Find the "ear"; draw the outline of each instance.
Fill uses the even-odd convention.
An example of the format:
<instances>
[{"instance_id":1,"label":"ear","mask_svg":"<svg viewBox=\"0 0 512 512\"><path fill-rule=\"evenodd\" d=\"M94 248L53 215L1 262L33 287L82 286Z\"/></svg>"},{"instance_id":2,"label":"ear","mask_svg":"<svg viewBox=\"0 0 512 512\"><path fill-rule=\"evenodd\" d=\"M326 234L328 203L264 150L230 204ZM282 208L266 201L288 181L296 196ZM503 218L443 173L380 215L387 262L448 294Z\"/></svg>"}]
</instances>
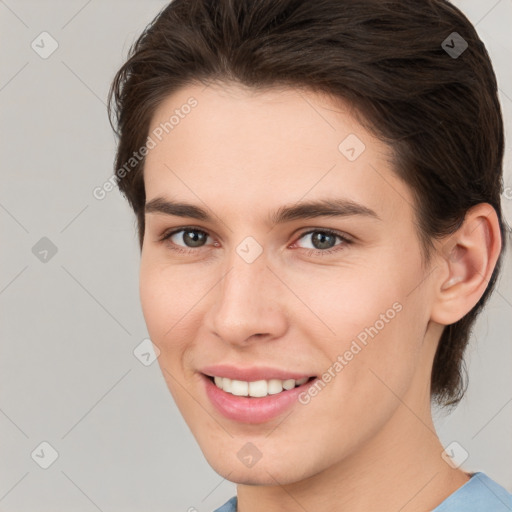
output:
<instances>
[{"instance_id":1,"label":"ear","mask_svg":"<svg viewBox=\"0 0 512 512\"><path fill-rule=\"evenodd\" d=\"M502 241L497 214L493 207L487 203L480 203L467 211L463 224L457 231L444 240L439 252L439 265L443 270L435 274L439 277L435 281L434 297L431 314L431 320L443 325L449 325L458 321L470 311L477 303L485 291L494 269L501 250Z\"/></svg>"}]
</instances>

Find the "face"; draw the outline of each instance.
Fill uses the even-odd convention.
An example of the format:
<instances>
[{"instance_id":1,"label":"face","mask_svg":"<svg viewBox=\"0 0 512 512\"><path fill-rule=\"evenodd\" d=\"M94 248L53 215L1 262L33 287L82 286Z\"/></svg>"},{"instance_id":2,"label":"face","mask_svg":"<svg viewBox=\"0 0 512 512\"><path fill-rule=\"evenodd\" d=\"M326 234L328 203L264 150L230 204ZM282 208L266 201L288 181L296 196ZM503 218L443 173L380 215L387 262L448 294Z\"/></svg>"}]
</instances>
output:
<instances>
[{"instance_id":1,"label":"face","mask_svg":"<svg viewBox=\"0 0 512 512\"><path fill-rule=\"evenodd\" d=\"M389 149L361 127L343 104L316 93L290 89L259 92L212 84L208 87L191 85L177 92L161 103L150 124L155 144L147 156L144 173L147 211L140 272L141 302L150 337L160 351L158 360L172 396L211 466L229 480L246 483L291 483L312 476L362 450L393 420L401 399L419 400L429 384L424 382L432 361L426 355L423 342L429 315L429 296L423 281L429 269L423 269L410 191L393 173ZM173 128L162 132L162 127L178 109Z\"/></svg>"}]
</instances>

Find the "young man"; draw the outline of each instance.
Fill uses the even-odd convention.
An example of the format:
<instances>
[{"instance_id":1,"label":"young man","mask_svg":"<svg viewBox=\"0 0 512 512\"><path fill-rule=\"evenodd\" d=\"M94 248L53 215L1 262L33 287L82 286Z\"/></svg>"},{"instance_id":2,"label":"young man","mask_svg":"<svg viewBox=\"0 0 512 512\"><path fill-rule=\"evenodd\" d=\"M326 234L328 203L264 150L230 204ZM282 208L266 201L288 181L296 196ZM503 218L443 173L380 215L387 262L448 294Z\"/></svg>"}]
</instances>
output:
<instances>
[{"instance_id":1,"label":"young man","mask_svg":"<svg viewBox=\"0 0 512 512\"><path fill-rule=\"evenodd\" d=\"M222 476L238 484L236 495L217 512L240 511L441 511L512 510L512 495L482 472L464 473L443 449L431 420L431 402L454 407L464 395L460 366L471 327L495 284L505 245L505 230L501 212L503 129L495 78L486 50L468 20L447 1L327 0L175 0L156 17L132 48L129 58L115 77L111 92L119 138L116 164L118 184L137 215L141 248L140 290L143 313L168 387L210 465Z\"/></svg>"}]
</instances>

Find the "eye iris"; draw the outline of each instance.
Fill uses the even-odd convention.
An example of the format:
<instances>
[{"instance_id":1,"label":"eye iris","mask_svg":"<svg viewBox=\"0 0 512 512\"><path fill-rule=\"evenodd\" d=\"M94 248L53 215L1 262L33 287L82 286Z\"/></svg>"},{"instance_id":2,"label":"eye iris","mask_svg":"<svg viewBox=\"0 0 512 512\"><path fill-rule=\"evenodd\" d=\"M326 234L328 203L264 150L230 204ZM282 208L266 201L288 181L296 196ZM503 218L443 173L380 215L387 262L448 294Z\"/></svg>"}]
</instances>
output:
<instances>
[{"instance_id":1,"label":"eye iris","mask_svg":"<svg viewBox=\"0 0 512 512\"><path fill-rule=\"evenodd\" d=\"M198 247L202 245L206 238L206 234L198 231L185 231L183 234L183 239L186 244L190 247Z\"/></svg>"},{"instance_id":2,"label":"eye iris","mask_svg":"<svg viewBox=\"0 0 512 512\"><path fill-rule=\"evenodd\" d=\"M318 249L329 249L335 245L335 236L331 234L320 232L315 232L312 237L313 245ZM326 242L327 239L327 244Z\"/></svg>"}]
</instances>

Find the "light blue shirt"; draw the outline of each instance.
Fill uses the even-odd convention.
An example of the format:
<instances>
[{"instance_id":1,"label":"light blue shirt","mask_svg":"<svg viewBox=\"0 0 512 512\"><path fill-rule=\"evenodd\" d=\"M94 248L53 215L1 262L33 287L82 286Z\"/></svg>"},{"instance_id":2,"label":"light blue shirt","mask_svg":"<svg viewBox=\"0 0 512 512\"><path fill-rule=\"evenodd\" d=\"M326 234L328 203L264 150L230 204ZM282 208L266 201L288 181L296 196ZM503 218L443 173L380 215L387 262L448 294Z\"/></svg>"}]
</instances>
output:
<instances>
[{"instance_id":1,"label":"light blue shirt","mask_svg":"<svg viewBox=\"0 0 512 512\"><path fill-rule=\"evenodd\" d=\"M470 479L435 508L432 512L512 512L512 494L496 482L490 478L483 472L477 472L472 474ZM237 502L237 497L235 496L219 508L213 512L236 512Z\"/></svg>"}]
</instances>

